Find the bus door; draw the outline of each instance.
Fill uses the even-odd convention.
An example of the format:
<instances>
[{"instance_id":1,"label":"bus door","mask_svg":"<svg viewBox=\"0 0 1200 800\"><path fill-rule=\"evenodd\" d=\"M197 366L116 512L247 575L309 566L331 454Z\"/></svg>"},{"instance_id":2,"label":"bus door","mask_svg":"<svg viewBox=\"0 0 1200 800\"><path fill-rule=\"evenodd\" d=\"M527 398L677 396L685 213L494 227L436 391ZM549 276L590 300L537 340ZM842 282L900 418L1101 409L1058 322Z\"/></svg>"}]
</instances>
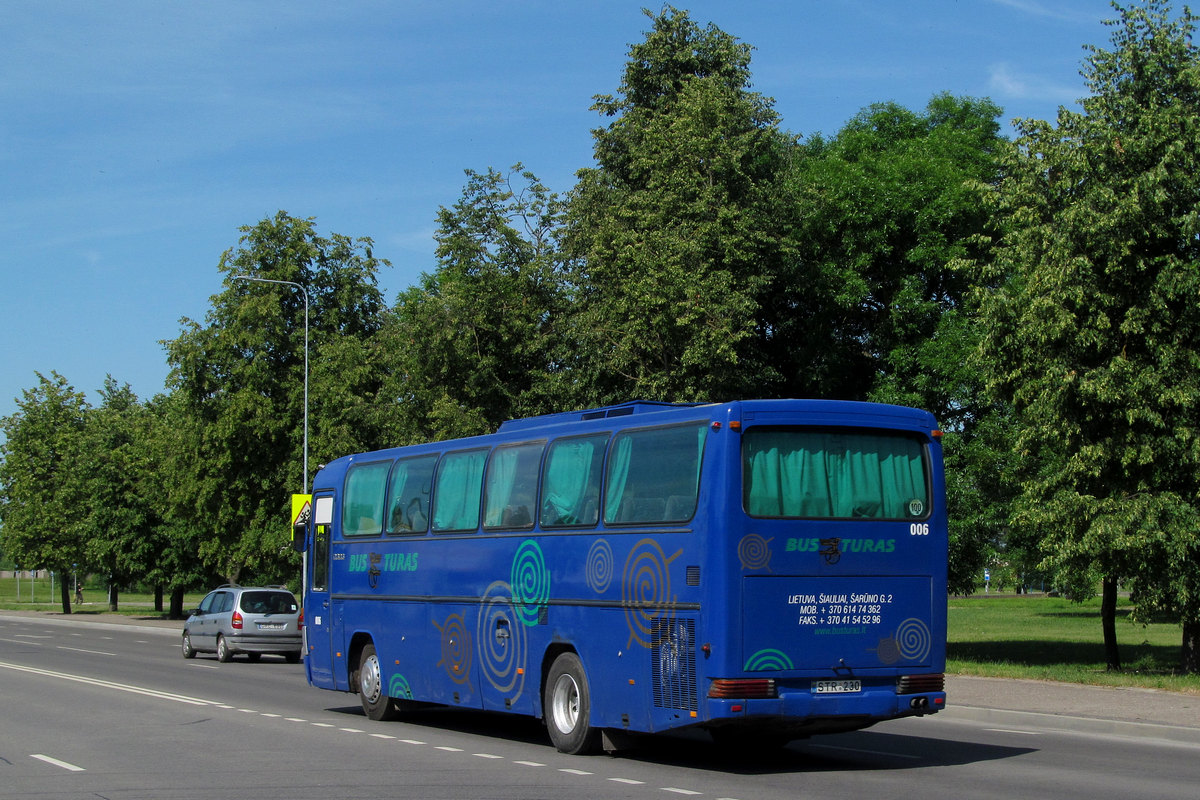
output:
<instances>
[{"instance_id":1,"label":"bus door","mask_svg":"<svg viewBox=\"0 0 1200 800\"><path fill-rule=\"evenodd\" d=\"M333 501L333 494L317 494L314 498L312 534L309 538L308 569L304 615L307 650L305 662L308 681L312 686L334 689L333 669L332 625L329 583Z\"/></svg>"}]
</instances>

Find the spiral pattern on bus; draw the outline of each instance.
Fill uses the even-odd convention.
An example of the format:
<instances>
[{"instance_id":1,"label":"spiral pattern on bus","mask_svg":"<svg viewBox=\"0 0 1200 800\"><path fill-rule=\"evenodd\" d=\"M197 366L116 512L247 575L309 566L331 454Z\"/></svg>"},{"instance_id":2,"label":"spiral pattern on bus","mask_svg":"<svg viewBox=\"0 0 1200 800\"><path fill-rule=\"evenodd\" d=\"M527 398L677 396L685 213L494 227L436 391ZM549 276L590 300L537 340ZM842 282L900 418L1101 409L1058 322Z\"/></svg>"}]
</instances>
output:
<instances>
[{"instance_id":1,"label":"spiral pattern on bus","mask_svg":"<svg viewBox=\"0 0 1200 800\"><path fill-rule=\"evenodd\" d=\"M586 578L587 584L595 593L600 594L606 591L610 584L613 576L613 556L611 548L606 539L598 539L592 545L588 552L586 566Z\"/></svg>"},{"instance_id":2,"label":"spiral pattern on bus","mask_svg":"<svg viewBox=\"0 0 1200 800\"><path fill-rule=\"evenodd\" d=\"M442 666L453 681L464 685L469 679L472 660L472 650L470 636L464 625L464 617L460 614L453 614L446 618L445 623L439 626L434 622L441 632L441 659L436 666Z\"/></svg>"},{"instance_id":3,"label":"spiral pattern on bus","mask_svg":"<svg viewBox=\"0 0 1200 800\"><path fill-rule=\"evenodd\" d=\"M738 557L744 570L768 570L772 554L769 543L772 539L767 539L758 534L748 534L740 540L738 547Z\"/></svg>"},{"instance_id":4,"label":"spiral pattern on bus","mask_svg":"<svg viewBox=\"0 0 1200 800\"><path fill-rule=\"evenodd\" d=\"M781 650L767 648L758 651L749 657L744 667L744 671L773 671L794 669L794 665L789 656Z\"/></svg>"},{"instance_id":5,"label":"spiral pattern on bus","mask_svg":"<svg viewBox=\"0 0 1200 800\"><path fill-rule=\"evenodd\" d=\"M520 621L525 625L537 625L542 608L548 603L550 595L550 573L545 564L544 557L540 547L535 540L524 540L513 557L510 581L512 592L512 601Z\"/></svg>"},{"instance_id":6,"label":"spiral pattern on bus","mask_svg":"<svg viewBox=\"0 0 1200 800\"><path fill-rule=\"evenodd\" d=\"M511 587L507 582L495 581L487 588L479 614L476 636L476 641L481 671L489 684L502 693L510 693L510 700L518 697L523 690L527 644L525 626L518 622L516 612L511 600Z\"/></svg>"},{"instance_id":7,"label":"spiral pattern on bus","mask_svg":"<svg viewBox=\"0 0 1200 800\"><path fill-rule=\"evenodd\" d=\"M625 563L622 586L622 603L630 633L629 646L635 642L645 648L651 648L651 634L653 623L663 612L671 612L673 600L670 589L669 563L682 554L681 549L668 559L658 543L652 539L643 539L636 544L630 552Z\"/></svg>"},{"instance_id":8,"label":"spiral pattern on bus","mask_svg":"<svg viewBox=\"0 0 1200 800\"><path fill-rule=\"evenodd\" d=\"M391 676L388 685L388 696L393 698L404 699L412 699L413 695L409 684L407 680L402 674L396 673Z\"/></svg>"},{"instance_id":9,"label":"spiral pattern on bus","mask_svg":"<svg viewBox=\"0 0 1200 800\"><path fill-rule=\"evenodd\" d=\"M897 643L900 653L904 658L915 661L924 661L928 656L930 651L932 638L929 628L924 621L916 618L909 618L900 623L894 637Z\"/></svg>"}]
</instances>

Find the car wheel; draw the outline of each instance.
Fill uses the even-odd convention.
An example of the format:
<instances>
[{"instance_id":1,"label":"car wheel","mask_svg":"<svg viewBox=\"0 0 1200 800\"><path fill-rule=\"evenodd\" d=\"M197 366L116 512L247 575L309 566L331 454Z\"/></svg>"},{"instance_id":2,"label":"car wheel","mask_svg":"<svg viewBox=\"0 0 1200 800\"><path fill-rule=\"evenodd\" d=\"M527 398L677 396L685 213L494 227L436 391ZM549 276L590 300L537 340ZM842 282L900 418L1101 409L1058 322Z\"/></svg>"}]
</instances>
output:
<instances>
[{"instance_id":1,"label":"car wheel","mask_svg":"<svg viewBox=\"0 0 1200 800\"><path fill-rule=\"evenodd\" d=\"M557 657L549 671L544 690L543 705L545 718L550 738L559 751L568 754L583 754L597 752L600 741L600 730L590 726L590 692L581 661L575 653L567 652Z\"/></svg>"},{"instance_id":2,"label":"car wheel","mask_svg":"<svg viewBox=\"0 0 1200 800\"><path fill-rule=\"evenodd\" d=\"M218 635L216 646L217 660L223 663L231 661L232 653L228 646L226 641L223 635Z\"/></svg>"},{"instance_id":3,"label":"car wheel","mask_svg":"<svg viewBox=\"0 0 1200 800\"><path fill-rule=\"evenodd\" d=\"M379 659L373 644L366 644L360 654L358 670L358 689L364 714L369 718L376 721L391 720L397 716L397 710L391 699L384 692L382 674Z\"/></svg>"},{"instance_id":4,"label":"car wheel","mask_svg":"<svg viewBox=\"0 0 1200 800\"><path fill-rule=\"evenodd\" d=\"M189 633L185 632L182 638L182 652L183 658L188 659L196 658L196 651L192 646Z\"/></svg>"}]
</instances>

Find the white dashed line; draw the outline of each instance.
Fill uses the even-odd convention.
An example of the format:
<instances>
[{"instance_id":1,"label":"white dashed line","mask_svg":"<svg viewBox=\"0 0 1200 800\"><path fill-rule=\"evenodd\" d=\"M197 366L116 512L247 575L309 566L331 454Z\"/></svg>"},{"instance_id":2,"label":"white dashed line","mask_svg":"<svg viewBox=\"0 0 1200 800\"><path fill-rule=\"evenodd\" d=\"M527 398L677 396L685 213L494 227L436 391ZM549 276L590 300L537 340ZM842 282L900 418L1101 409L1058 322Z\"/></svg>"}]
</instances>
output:
<instances>
[{"instance_id":1,"label":"white dashed line","mask_svg":"<svg viewBox=\"0 0 1200 800\"><path fill-rule=\"evenodd\" d=\"M631 785L644 785L644 782L636 780L624 778L615 777L611 777L606 780L613 782Z\"/></svg>"},{"instance_id":2,"label":"white dashed line","mask_svg":"<svg viewBox=\"0 0 1200 800\"><path fill-rule=\"evenodd\" d=\"M566 773L581 776L589 776L595 773L582 770L569 768L562 768L558 771Z\"/></svg>"},{"instance_id":3,"label":"white dashed line","mask_svg":"<svg viewBox=\"0 0 1200 800\"><path fill-rule=\"evenodd\" d=\"M531 761L517 760L512 763L526 766L535 767L542 767L547 766L543 763L535 762Z\"/></svg>"},{"instance_id":4,"label":"white dashed line","mask_svg":"<svg viewBox=\"0 0 1200 800\"><path fill-rule=\"evenodd\" d=\"M458 748L447 746L436 746L435 749L436 749L448 752L463 752L462 748Z\"/></svg>"},{"instance_id":5,"label":"white dashed line","mask_svg":"<svg viewBox=\"0 0 1200 800\"><path fill-rule=\"evenodd\" d=\"M502 759L503 756L485 753L474 753L473 756L488 759Z\"/></svg>"},{"instance_id":6,"label":"white dashed line","mask_svg":"<svg viewBox=\"0 0 1200 800\"><path fill-rule=\"evenodd\" d=\"M701 792L672 787L662 787L661 790L667 792L684 795L693 796L700 795Z\"/></svg>"},{"instance_id":7,"label":"white dashed line","mask_svg":"<svg viewBox=\"0 0 1200 800\"><path fill-rule=\"evenodd\" d=\"M41 754L31 754L31 757L52 765L74 772L79 772L86 771L85 768Z\"/></svg>"}]
</instances>

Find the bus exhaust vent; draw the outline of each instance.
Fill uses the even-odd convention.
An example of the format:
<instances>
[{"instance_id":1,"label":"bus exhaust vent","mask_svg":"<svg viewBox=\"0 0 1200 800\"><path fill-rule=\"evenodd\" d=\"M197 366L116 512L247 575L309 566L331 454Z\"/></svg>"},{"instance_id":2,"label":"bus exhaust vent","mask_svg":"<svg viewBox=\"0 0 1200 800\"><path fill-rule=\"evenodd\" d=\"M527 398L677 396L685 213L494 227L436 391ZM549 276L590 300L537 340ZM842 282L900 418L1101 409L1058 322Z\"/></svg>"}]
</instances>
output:
<instances>
[{"instance_id":1,"label":"bus exhaust vent","mask_svg":"<svg viewBox=\"0 0 1200 800\"><path fill-rule=\"evenodd\" d=\"M698 709L696 682L695 633L695 620L661 619L654 620L651 633L651 647L653 666L652 684L655 707L694 711Z\"/></svg>"}]
</instances>

